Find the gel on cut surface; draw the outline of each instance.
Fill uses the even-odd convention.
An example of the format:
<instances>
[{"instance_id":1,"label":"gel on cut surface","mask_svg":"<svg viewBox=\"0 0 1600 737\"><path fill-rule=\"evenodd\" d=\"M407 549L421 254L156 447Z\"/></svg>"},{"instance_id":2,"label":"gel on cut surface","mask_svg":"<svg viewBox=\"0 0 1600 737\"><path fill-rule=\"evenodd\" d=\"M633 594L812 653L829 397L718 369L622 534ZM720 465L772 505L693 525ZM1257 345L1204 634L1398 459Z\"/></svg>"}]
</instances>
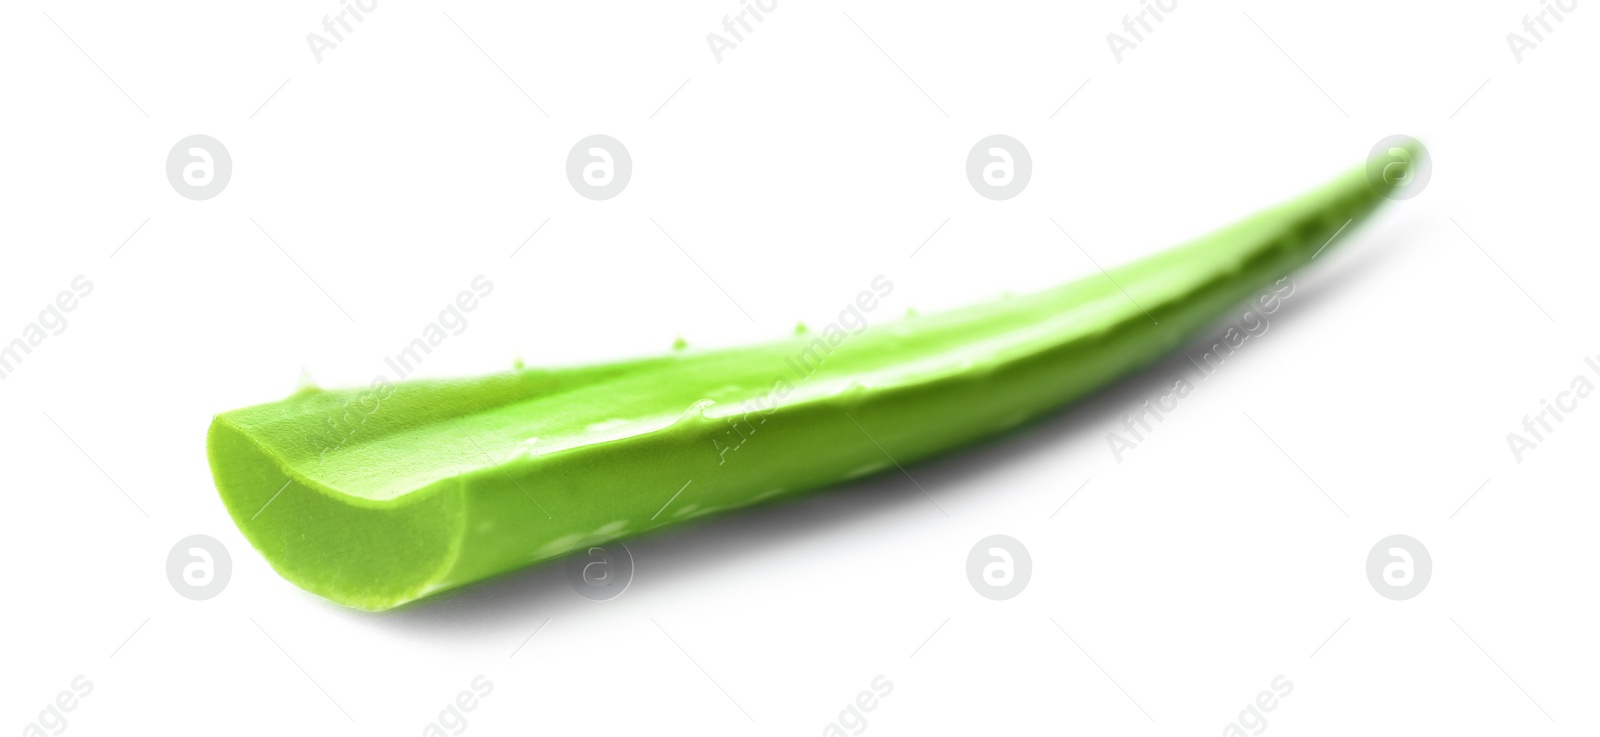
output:
<instances>
[{"instance_id":1,"label":"gel on cut surface","mask_svg":"<svg viewBox=\"0 0 1600 737\"><path fill-rule=\"evenodd\" d=\"M578 368L526 369L474 378L407 382L357 390L307 390L277 402L227 412L215 417L208 434L209 461L220 496L243 533L281 575L303 588L350 607L380 610L585 548L707 514L749 505L907 464L1004 431L1080 397L1179 348L1240 303L1316 256L1330 238L1381 204L1387 187L1369 183L1363 167L1317 190L1183 246L1045 292L874 325L834 345L818 330L763 345L717 350L680 349L659 357ZM790 362L809 350L814 371L801 380Z\"/></svg>"}]
</instances>

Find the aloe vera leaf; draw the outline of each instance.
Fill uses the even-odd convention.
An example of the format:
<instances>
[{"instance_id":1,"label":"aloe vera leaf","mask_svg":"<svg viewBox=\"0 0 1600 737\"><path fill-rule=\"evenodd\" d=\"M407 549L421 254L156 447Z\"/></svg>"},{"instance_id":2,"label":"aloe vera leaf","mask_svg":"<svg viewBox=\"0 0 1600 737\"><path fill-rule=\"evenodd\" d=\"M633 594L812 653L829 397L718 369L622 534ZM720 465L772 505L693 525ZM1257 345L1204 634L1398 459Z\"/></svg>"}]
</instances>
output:
<instances>
[{"instance_id":1,"label":"aloe vera leaf","mask_svg":"<svg viewBox=\"0 0 1600 737\"><path fill-rule=\"evenodd\" d=\"M1179 247L1048 291L850 330L811 331L768 344L717 350L681 350L659 357L578 368L526 369L474 378L408 381L378 389L302 392L281 401L217 415L207 435L210 464L221 498L243 533L281 575L301 587L348 606L377 611L585 548L679 522L895 468L990 436L1057 408L1173 351L1235 306L1316 256L1334 235L1381 204L1386 186L1369 182L1363 167L1298 198ZM893 284L879 277L861 304L886 296Z\"/></svg>"}]
</instances>

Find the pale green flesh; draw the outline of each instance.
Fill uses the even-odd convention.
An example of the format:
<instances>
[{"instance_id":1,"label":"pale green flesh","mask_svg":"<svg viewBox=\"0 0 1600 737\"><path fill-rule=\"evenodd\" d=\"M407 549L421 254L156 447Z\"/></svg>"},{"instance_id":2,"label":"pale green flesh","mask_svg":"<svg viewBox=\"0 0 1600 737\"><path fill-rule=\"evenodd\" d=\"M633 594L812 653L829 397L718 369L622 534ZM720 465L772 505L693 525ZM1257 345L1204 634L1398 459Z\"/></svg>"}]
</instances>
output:
<instances>
[{"instance_id":1,"label":"pale green flesh","mask_svg":"<svg viewBox=\"0 0 1600 737\"><path fill-rule=\"evenodd\" d=\"M243 532L282 575L302 587L346 605L377 610L649 529L904 465L1005 430L1086 394L1174 350L1235 306L1309 260L1336 233L1383 201L1361 170L1314 192L1182 247L1051 290L934 315L888 321L885 310L870 315L871 326L831 347L822 331L764 345L709 351L682 351L657 358L573 369L527 370L468 379L401 383L380 401L369 391L310 392L217 416L208 435L211 466L220 494ZM802 378L791 360L819 339L829 350L814 373ZM344 415L346 401L368 409L352 432L329 432L329 418Z\"/></svg>"}]
</instances>

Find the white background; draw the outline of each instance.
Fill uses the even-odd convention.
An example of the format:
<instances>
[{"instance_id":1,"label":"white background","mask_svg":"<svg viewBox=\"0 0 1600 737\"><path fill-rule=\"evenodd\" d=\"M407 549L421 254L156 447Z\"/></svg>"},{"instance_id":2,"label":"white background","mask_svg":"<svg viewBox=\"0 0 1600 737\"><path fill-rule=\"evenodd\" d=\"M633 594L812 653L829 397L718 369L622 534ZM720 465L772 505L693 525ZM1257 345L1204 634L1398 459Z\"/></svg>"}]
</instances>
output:
<instances>
[{"instance_id":1,"label":"white background","mask_svg":"<svg viewBox=\"0 0 1600 737\"><path fill-rule=\"evenodd\" d=\"M80 673L96 686L67 717L67 734L241 733L420 734L478 674L496 687L468 717L467 734L820 734L881 673L896 687L866 718L865 734L1219 734L1279 674L1296 684L1259 729L1279 734L1575 734L1595 730L1595 448L1600 400L1587 400L1519 463L1505 437L1580 374L1599 349L1594 225L1596 10L1582 3L1518 64L1505 39L1539 3L1183 3L1118 64L1105 41L1139 2L973 4L782 2L719 65L705 40L740 3L401 4L385 0L318 64L305 39L339 3L319 0L256 5L9 2L0 13L3 199L0 340L10 342L80 273L96 289L0 387L6 483L4 718L15 735ZM1394 204L1321 257L1274 320L1119 463L1105 441L1127 413L1184 374L1180 356L1006 440L909 469L947 519L902 475L887 475L630 542L638 573L623 597L598 604L576 595L555 563L385 615L344 610L279 579L235 529L210 483L203 438L212 413L284 397L304 373L326 387L364 384L478 273L498 288L420 372L439 377L659 352L680 334L697 346L759 342L835 312L878 273L895 281L891 310L947 308L1067 281L1174 244L1310 187L1357 163L1389 134L1417 135L1433 152L1433 179L1417 198ZM1015 200L979 198L962 172L968 148L993 132L1018 137L1032 152L1034 179ZM968 549L997 532L1028 545L1035 572L1022 596L1000 603L978 597L965 578ZM172 144L195 132L222 140L235 163L230 185L211 201L179 198L163 173ZM1380 598L1363 571L1372 544L1396 532L1422 540L1435 563L1427 590L1407 602ZM218 598L197 603L176 595L164 576L169 548L199 532L232 551L233 578ZM563 173L568 149L595 132L627 145L636 170L618 198L581 199Z\"/></svg>"}]
</instances>

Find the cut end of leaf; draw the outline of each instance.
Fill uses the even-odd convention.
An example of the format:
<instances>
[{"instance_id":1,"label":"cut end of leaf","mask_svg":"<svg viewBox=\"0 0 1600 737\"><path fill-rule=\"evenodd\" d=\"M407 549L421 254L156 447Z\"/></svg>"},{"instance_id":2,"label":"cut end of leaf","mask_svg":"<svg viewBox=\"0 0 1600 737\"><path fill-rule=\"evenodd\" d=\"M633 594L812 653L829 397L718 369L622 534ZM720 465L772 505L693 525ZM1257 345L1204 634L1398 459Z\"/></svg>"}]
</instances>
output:
<instances>
[{"instance_id":1,"label":"cut end of leaf","mask_svg":"<svg viewBox=\"0 0 1600 737\"><path fill-rule=\"evenodd\" d=\"M455 489L436 489L387 502L356 499L285 472L285 465L245 434L220 417L214 420L208 433L208 454L217 490L234 521L246 537L280 575L300 587L344 605L367 610L384 610L426 595L451 567L459 547L461 508L459 494ZM458 524L440 524L453 518Z\"/></svg>"}]
</instances>

